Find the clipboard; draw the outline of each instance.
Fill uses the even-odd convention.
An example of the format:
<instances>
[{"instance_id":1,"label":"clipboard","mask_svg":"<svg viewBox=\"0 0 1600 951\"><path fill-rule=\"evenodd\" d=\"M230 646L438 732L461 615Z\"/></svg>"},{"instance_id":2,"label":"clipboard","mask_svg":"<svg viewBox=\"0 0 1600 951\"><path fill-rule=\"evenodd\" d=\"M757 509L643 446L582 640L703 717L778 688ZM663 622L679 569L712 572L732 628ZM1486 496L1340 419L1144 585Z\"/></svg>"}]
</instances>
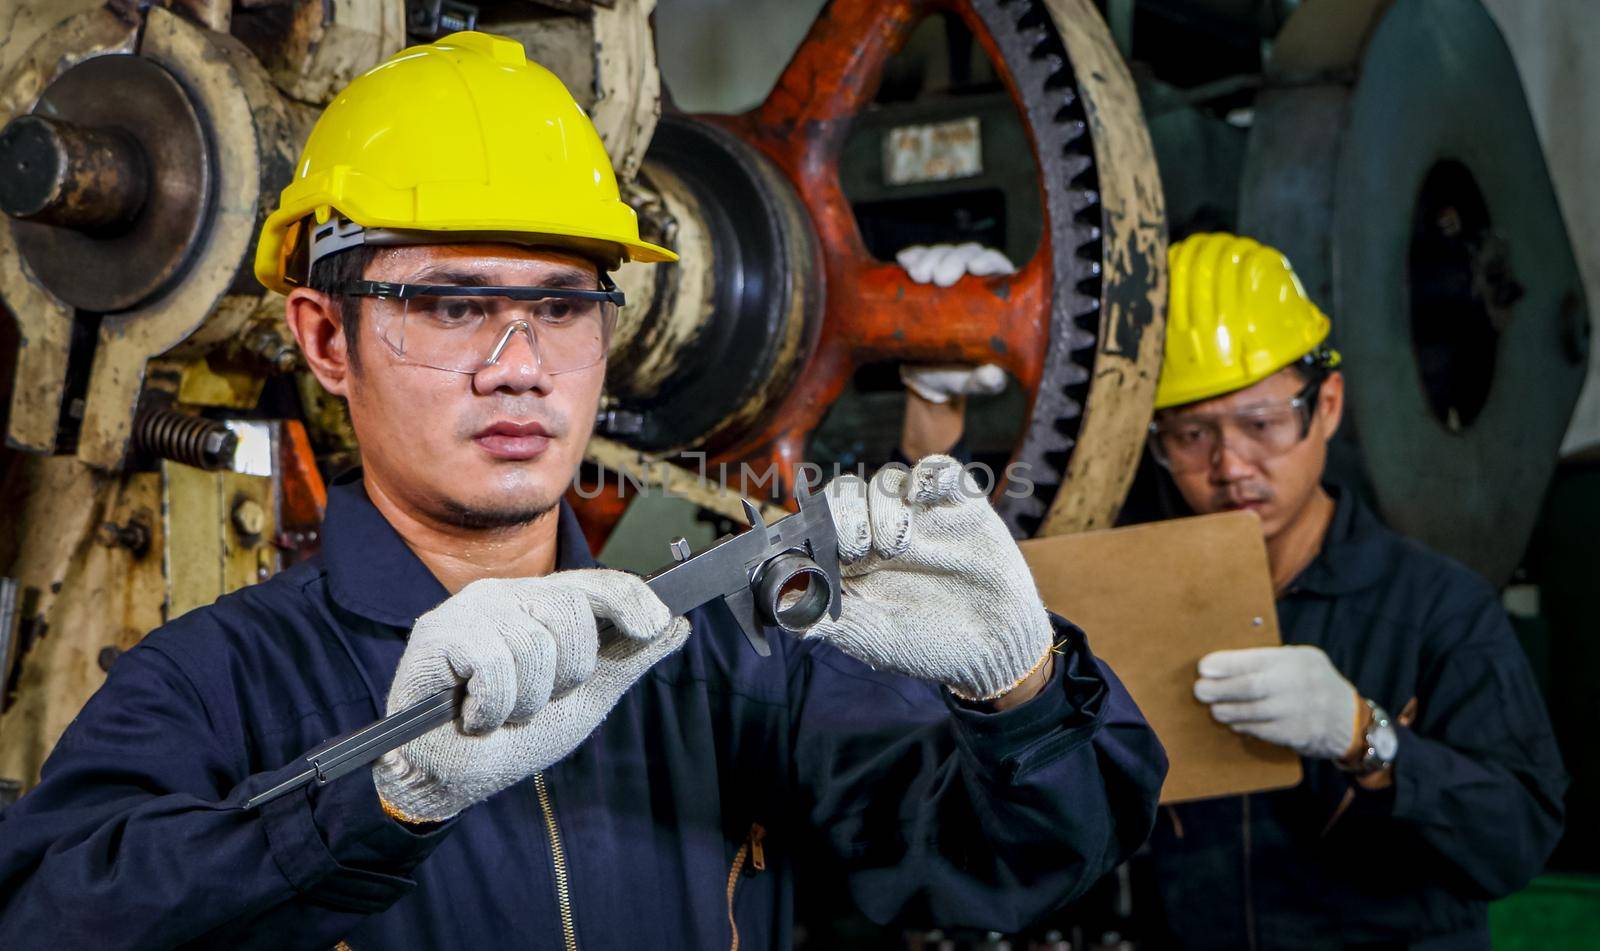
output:
<instances>
[{"instance_id":1,"label":"clipboard","mask_svg":"<svg viewBox=\"0 0 1600 951\"><path fill-rule=\"evenodd\" d=\"M1294 751L1237 734L1211 718L1208 707L1192 696L1198 659L1215 650L1281 645L1267 555L1258 519L1249 512L1229 512L1112 529L1026 540L1019 543L1046 606L1085 629L1091 650L1114 670L1164 744L1171 765L1160 797L1163 804L1293 787L1302 780L1301 762Z\"/></svg>"}]
</instances>

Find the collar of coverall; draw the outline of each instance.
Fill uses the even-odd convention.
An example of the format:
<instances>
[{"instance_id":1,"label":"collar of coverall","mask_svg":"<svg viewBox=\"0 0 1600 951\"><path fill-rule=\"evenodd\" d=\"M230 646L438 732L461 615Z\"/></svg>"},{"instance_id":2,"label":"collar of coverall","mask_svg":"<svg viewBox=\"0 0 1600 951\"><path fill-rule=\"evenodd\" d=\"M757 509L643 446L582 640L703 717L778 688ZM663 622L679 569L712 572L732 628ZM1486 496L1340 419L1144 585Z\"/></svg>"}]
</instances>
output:
<instances>
[{"instance_id":1,"label":"collar of coverall","mask_svg":"<svg viewBox=\"0 0 1600 951\"><path fill-rule=\"evenodd\" d=\"M340 607L359 616L390 626L410 628L418 617L442 603L448 595L444 588L368 498L362 482L362 470L358 467L336 477L329 486L321 555L327 572L331 596ZM598 564L591 554L573 511L563 498L558 512L557 570L594 567Z\"/></svg>"},{"instance_id":2,"label":"collar of coverall","mask_svg":"<svg viewBox=\"0 0 1600 951\"><path fill-rule=\"evenodd\" d=\"M1381 544L1382 526L1377 517L1351 490L1325 483L1325 488L1333 498L1336 508L1321 549L1316 557L1289 586L1288 593L1336 596L1353 593L1379 584L1391 572L1393 557L1390 548Z\"/></svg>"}]
</instances>

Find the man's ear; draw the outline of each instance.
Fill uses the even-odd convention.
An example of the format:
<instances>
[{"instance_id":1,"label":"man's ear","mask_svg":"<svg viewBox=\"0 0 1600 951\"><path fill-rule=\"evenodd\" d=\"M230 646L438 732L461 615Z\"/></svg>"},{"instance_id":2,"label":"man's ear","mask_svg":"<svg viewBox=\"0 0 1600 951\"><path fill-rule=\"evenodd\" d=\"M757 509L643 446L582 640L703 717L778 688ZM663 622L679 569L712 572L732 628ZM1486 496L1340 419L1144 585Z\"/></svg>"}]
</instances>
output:
<instances>
[{"instance_id":1,"label":"man's ear","mask_svg":"<svg viewBox=\"0 0 1600 951\"><path fill-rule=\"evenodd\" d=\"M333 395L347 398L352 370L348 346L338 301L325 294L305 288L294 288L286 300L286 322L298 343L307 365L324 388Z\"/></svg>"},{"instance_id":2,"label":"man's ear","mask_svg":"<svg viewBox=\"0 0 1600 951\"><path fill-rule=\"evenodd\" d=\"M1341 422L1344 405L1345 390L1342 372L1332 371L1320 387L1318 398L1319 405L1317 414L1322 426L1324 441L1330 440L1337 431Z\"/></svg>"}]
</instances>

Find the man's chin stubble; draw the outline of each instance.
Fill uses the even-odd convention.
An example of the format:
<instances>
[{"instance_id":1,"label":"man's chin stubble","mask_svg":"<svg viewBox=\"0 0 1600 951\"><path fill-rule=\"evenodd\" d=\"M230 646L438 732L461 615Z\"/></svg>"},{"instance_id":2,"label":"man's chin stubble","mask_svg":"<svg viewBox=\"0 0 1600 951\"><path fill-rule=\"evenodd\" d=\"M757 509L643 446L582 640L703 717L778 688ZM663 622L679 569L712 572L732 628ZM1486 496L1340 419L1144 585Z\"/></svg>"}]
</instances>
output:
<instances>
[{"instance_id":1,"label":"man's chin stubble","mask_svg":"<svg viewBox=\"0 0 1600 951\"><path fill-rule=\"evenodd\" d=\"M444 499L440 515L443 521L455 527L475 531L503 530L522 527L549 513L559 505L559 498L542 504L525 504L501 507L479 507L466 505L451 499Z\"/></svg>"}]
</instances>

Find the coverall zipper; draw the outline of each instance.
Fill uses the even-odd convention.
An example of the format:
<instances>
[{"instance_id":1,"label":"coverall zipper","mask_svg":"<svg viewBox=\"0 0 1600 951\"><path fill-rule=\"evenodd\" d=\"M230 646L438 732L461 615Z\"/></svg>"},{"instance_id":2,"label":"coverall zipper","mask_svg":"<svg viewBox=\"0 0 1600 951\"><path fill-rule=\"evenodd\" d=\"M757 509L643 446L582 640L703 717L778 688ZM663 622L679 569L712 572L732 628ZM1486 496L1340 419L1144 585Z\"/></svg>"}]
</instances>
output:
<instances>
[{"instance_id":1,"label":"coverall zipper","mask_svg":"<svg viewBox=\"0 0 1600 951\"><path fill-rule=\"evenodd\" d=\"M752 823L745 842L741 844L731 865L727 884L727 901L728 919L732 935L730 951L739 951L739 936L734 914L734 902L737 886L748 857L753 871L763 871L766 867L763 839L765 834L764 827L757 823Z\"/></svg>"},{"instance_id":2,"label":"coverall zipper","mask_svg":"<svg viewBox=\"0 0 1600 951\"><path fill-rule=\"evenodd\" d=\"M553 861L556 895L563 934L565 951L577 951L578 947L572 910L566 859L554 813L552 799L545 779L541 771L533 774L535 789L548 833Z\"/></svg>"}]
</instances>

